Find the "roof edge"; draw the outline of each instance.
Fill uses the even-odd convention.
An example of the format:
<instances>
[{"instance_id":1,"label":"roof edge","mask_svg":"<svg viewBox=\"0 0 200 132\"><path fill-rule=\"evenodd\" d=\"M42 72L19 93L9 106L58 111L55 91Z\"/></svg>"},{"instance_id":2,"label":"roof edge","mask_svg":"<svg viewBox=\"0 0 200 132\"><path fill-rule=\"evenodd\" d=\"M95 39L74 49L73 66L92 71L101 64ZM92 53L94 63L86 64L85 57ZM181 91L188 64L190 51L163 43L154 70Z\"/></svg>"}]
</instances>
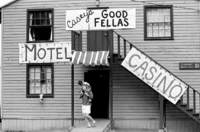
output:
<instances>
[{"instance_id":1,"label":"roof edge","mask_svg":"<svg viewBox=\"0 0 200 132\"><path fill-rule=\"evenodd\" d=\"M13 3L14 3L19 0L13 0L9 2L1 6L0 5L0 9L4 8L12 4Z\"/></svg>"}]
</instances>

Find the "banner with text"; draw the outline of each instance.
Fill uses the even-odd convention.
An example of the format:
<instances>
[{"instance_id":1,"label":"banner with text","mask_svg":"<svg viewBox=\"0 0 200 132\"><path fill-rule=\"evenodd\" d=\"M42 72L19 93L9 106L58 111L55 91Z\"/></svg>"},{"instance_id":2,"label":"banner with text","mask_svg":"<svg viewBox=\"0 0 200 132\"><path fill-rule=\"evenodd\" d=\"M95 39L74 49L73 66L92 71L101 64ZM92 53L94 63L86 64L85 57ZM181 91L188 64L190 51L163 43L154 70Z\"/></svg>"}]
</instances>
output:
<instances>
[{"instance_id":1,"label":"banner with text","mask_svg":"<svg viewBox=\"0 0 200 132\"><path fill-rule=\"evenodd\" d=\"M44 63L61 62L70 62L71 56L72 58L71 49L71 42L55 42L53 43L23 43L19 44L19 63Z\"/></svg>"},{"instance_id":2,"label":"banner with text","mask_svg":"<svg viewBox=\"0 0 200 132\"><path fill-rule=\"evenodd\" d=\"M136 26L136 9L128 8L120 8L116 9L96 9L76 10L66 10L66 30L103 30L116 29L120 29L135 28Z\"/></svg>"},{"instance_id":3,"label":"banner with text","mask_svg":"<svg viewBox=\"0 0 200 132\"><path fill-rule=\"evenodd\" d=\"M133 47L125 58L122 63L122 66L129 70L129 71L142 80L156 91L166 98L167 99L174 104L178 103L177 102L184 93L185 91L188 87L185 83L169 72L153 60L140 51L134 47Z\"/></svg>"}]
</instances>

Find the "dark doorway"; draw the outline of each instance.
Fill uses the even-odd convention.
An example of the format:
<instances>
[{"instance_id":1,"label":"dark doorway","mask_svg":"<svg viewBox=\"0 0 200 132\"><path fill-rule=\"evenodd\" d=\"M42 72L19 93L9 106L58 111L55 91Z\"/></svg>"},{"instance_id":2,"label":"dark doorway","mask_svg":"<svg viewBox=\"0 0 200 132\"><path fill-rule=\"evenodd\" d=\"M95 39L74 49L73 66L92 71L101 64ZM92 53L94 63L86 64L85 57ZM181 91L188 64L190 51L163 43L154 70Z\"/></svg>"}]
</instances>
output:
<instances>
[{"instance_id":1,"label":"dark doorway","mask_svg":"<svg viewBox=\"0 0 200 132\"><path fill-rule=\"evenodd\" d=\"M86 82L87 81L91 85L94 96L92 103L91 112L92 117L97 118L108 118L109 112L109 71L107 70L93 70L91 71L85 72L84 77Z\"/></svg>"}]
</instances>

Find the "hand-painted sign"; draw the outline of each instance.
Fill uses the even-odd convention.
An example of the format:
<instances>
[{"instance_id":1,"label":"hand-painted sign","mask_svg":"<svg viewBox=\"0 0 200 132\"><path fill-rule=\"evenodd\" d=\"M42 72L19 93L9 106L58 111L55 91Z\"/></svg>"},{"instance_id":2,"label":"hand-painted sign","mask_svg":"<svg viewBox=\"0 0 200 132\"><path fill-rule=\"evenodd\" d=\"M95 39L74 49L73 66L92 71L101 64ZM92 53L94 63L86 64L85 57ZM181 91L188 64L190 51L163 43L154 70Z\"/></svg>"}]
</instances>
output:
<instances>
[{"instance_id":1,"label":"hand-painted sign","mask_svg":"<svg viewBox=\"0 0 200 132\"><path fill-rule=\"evenodd\" d=\"M60 62L70 62L71 56L72 58L71 49L71 43L69 42L57 42L53 43L25 43L19 44L19 63L43 63Z\"/></svg>"},{"instance_id":2,"label":"hand-painted sign","mask_svg":"<svg viewBox=\"0 0 200 132\"><path fill-rule=\"evenodd\" d=\"M66 30L103 30L116 29L120 29L135 28L136 26L136 9L132 9L125 8L127 9L121 8L117 8L119 9L99 9L75 10L67 10L66 13Z\"/></svg>"},{"instance_id":3,"label":"hand-painted sign","mask_svg":"<svg viewBox=\"0 0 200 132\"><path fill-rule=\"evenodd\" d=\"M122 65L132 73L142 80L156 91L166 98L167 99L174 104L178 103L177 102L184 93L188 86L182 81L175 76L173 75L157 63L153 60L140 51L134 47L133 47L126 57L122 63Z\"/></svg>"}]
</instances>

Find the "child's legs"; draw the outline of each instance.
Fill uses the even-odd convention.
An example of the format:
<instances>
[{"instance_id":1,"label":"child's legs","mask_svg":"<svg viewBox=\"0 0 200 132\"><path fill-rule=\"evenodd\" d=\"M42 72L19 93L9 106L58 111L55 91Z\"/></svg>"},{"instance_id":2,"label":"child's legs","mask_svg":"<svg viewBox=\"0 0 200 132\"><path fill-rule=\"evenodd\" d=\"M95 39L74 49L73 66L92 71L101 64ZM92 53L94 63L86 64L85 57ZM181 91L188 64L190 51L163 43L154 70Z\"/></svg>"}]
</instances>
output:
<instances>
[{"instance_id":1,"label":"child's legs","mask_svg":"<svg viewBox=\"0 0 200 132\"><path fill-rule=\"evenodd\" d=\"M88 110L89 107L86 105L82 105L82 114L85 120L89 123L90 123L91 119L89 115L89 110L88 112L89 108Z\"/></svg>"},{"instance_id":2,"label":"child's legs","mask_svg":"<svg viewBox=\"0 0 200 132\"><path fill-rule=\"evenodd\" d=\"M91 105L82 105L82 112L84 119L88 122L89 126L91 122L92 123L95 124L95 120L89 115L91 112Z\"/></svg>"},{"instance_id":3,"label":"child's legs","mask_svg":"<svg viewBox=\"0 0 200 132\"><path fill-rule=\"evenodd\" d=\"M86 114L86 119L87 117L89 121L94 122L96 121L88 114Z\"/></svg>"},{"instance_id":4,"label":"child's legs","mask_svg":"<svg viewBox=\"0 0 200 132\"><path fill-rule=\"evenodd\" d=\"M85 113L82 114L84 118L88 123L89 121L88 117L86 113Z\"/></svg>"}]
</instances>

